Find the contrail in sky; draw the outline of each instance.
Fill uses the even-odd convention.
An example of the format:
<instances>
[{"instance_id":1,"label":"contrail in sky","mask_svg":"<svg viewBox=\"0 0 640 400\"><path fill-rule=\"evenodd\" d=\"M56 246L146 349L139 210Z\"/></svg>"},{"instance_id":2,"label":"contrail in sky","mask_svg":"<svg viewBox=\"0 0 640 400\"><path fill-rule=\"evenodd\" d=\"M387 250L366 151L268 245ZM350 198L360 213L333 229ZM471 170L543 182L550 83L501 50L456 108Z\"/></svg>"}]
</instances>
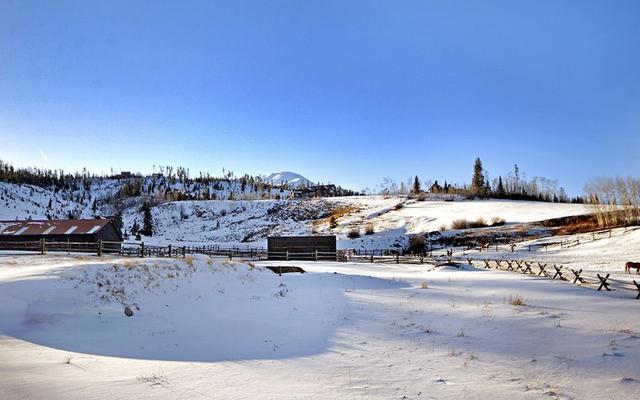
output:
<instances>
[{"instance_id":1,"label":"contrail in sky","mask_svg":"<svg viewBox=\"0 0 640 400\"><path fill-rule=\"evenodd\" d=\"M51 164L51 162L47 156L43 151L42 149L38 147L38 152L39 150L40 154L45 161L49 164Z\"/></svg>"}]
</instances>

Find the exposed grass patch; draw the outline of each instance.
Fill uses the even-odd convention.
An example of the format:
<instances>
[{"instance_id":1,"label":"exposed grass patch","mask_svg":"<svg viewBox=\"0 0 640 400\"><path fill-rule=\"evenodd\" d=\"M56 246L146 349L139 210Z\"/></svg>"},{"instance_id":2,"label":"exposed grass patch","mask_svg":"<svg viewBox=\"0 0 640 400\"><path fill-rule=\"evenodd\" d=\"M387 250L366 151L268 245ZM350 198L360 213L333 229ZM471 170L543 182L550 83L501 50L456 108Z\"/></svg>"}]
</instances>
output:
<instances>
[{"instance_id":1,"label":"exposed grass patch","mask_svg":"<svg viewBox=\"0 0 640 400\"><path fill-rule=\"evenodd\" d=\"M496 216L493 216L491 220L491 226L500 226L504 225L506 221L505 220L504 218Z\"/></svg>"},{"instance_id":2,"label":"exposed grass patch","mask_svg":"<svg viewBox=\"0 0 640 400\"><path fill-rule=\"evenodd\" d=\"M365 235L370 235L374 234L374 227L372 223L368 223L365 229Z\"/></svg>"},{"instance_id":3,"label":"exposed grass patch","mask_svg":"<svg viewBox=\"0 0 640 400\"><path fill-rule=\"evenodd\" d=\"M422 282L420 288L423 289L428 289L429 287L427 282Z\"/></svg>"},{"instance_id":4,"label":"exposed grass patch","mask_svg":"<svg viewBox=\"0 0 640 400\"><path fill-rule=\"evenodd\" d=\"M347 235L349 239L355 239L360 237L360 233L359 229L355 228L351 228L353 229L350 229Z\"/></svg>"},{"instance_id":5,"label":"exposed grass patch","mask_svg":"<svg viewBox=\"0 0 640 400\"><path fill-rule=\"evenodd\" d=\"M165 376L155 373L154 373L150 375L142 375L138 377L138 380L143 383L150 384L148 385L153 386L169 384L169 382Z\"/></svg>"},{"instance_id":6,"label":"exposed grass patch","mask_svg":"<svg viewBox=\"0 0 640 400\"><path fill-rule=\"evenodd\" d=\"M488 225L485 219L481 217L479 218L476 219L476 220L469 223L469 228L480 228L487 227Z\"/></svg>"},{"instance_id":7,"label":"exposed grass patch","mask_svg":"<svg viewBox=\"0 0 640 400\"><path fill-rule=\"evenodd\" d=\"M394 207L395 210L399 210L403 208L404 208L404 204L401 202L399 203L397 203Z\"/></svg>"},{"instance_id":8,"label":"exposed grass patch","mask_svg":"<svg viewBox=\"0 0 640 400\"><path fill-rule=\"evenodd\" d=\"M184 261L187 265L192 266L193 266L194 258L193 256L186 256L184 259Z\"/></svg>"},{"instance_id":9,"label":"exposed grass patch","mask_svg":"<svg viewBox=\"0 0 640 400\"><path fill-rule=\"evenodd\" d=\"M468 229L469 227L469 221L468 221L465 219L457 219L453 221L451 225L451 228L455 230L462 229Z\"/></svg>"},{"instance_id":10,"label":"exposed grass patch","mask_svg":"<svg viewBox=\"0 0 640 400\"><path fill-rule=\"evenodd\" d=\"M523 296L519 295L510 295L506 298L506 302L512 305L517 306L526 306L525 298Z\"/></svg>"}]
</instances>

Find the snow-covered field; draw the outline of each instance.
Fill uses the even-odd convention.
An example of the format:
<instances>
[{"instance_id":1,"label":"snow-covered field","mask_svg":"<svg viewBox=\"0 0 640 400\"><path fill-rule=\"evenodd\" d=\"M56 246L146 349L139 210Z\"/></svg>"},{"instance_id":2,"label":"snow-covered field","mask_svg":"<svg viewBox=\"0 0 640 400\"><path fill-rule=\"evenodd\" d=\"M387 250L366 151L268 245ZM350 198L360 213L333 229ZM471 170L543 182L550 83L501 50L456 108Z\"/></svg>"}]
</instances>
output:
<instances>
[{"instance_id":1,"label":"snow-covered field","mask_svg":"<svg viewBox=\"0 0 640 400\"><path fill-rule=\"evenodd\" d=\"M289 262L306 270L308 274L286 274L281 277L263 268L270 261L251 265L197 257L185 260L48 255L44 256L0 255L0 399L97 399L110 398L223 399L235 398L444 399L474 398L509 399L637 399L640 395L640 302L563 283L504 272L447 267L340 263ZM123 307L130 307L135 315L126 318ZM518 296L526 305L511 304Z\"/></svg>"}]
</instances>

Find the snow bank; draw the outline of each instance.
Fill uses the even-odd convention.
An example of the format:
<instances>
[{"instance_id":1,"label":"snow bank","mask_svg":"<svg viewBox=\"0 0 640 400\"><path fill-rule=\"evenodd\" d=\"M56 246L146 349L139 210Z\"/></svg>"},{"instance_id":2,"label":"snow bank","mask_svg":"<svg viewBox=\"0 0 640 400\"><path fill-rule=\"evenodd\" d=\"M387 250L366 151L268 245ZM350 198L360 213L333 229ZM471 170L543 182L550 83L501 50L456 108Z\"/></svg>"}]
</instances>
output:
<instances>
[{"instance_id":1,"label":"snow bank","mask_svg":"<svg viewBox=\"0 0 640 400\"><path fill-rule=\"evenodd\" d=\"M322 352L327 346L345 303L342 291L347 287L373 287L377 280L373 278L349 278L339 275L315 275L301 279L294 277L283 278L264 268L250 264L215 260L202 255L183 259L113 259L101 262L89 257L70 258L50 257L58 262L51 268L20 266L20 271L10 268L0 276L0 332L46 346L77 352L133 358L174 360L209 361L296 357ZM135 313L129 319L123 312L127 306Z\"/></svg>"}]
</instances>

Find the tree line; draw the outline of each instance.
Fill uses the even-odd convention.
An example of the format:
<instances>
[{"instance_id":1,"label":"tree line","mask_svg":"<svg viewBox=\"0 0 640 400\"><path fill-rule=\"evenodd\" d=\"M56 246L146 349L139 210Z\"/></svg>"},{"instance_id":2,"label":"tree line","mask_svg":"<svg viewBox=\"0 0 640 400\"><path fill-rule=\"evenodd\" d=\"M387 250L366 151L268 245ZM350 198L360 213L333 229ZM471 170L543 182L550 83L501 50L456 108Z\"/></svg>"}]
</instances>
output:
<instances>
[{"instance_id":1,"label":"tree line","mask_svg":"<svg viewBox=\"0 0 640 400\"><path fill-rule=\"evenodd\" d=\"M590 181L586 184L584 189L588 203L592 205L598 224L602 227L613 227L635 225L640 224L640 179L631 177L624 178L618 177L616 178L597 178Z\"/></svg>"},{"instance_id":2,"label":"tree line","mask_svg":"<svg viewBox=\"0 0 640 400\"><path fill-rule=\"evenodd\" d=\"M470 183L458 184L445 181L441 184L438 180L427 179L422 182L418 176L410 178L405 182L398 182L389 177L385 177L379 187L378 193L386 195L410 195L417 196L425 193L463 196L469 198L490 198L520 200L527 200L551 202L574 203L584 203L584 198L579 196L569 197L563 187L558 185L558 181L542 177L534 177L528 180L516 163L514 169L504 176L500 175L492 181L481 160L477 158L474 162L472 175Z\"/></svg>"}]
</instances>

